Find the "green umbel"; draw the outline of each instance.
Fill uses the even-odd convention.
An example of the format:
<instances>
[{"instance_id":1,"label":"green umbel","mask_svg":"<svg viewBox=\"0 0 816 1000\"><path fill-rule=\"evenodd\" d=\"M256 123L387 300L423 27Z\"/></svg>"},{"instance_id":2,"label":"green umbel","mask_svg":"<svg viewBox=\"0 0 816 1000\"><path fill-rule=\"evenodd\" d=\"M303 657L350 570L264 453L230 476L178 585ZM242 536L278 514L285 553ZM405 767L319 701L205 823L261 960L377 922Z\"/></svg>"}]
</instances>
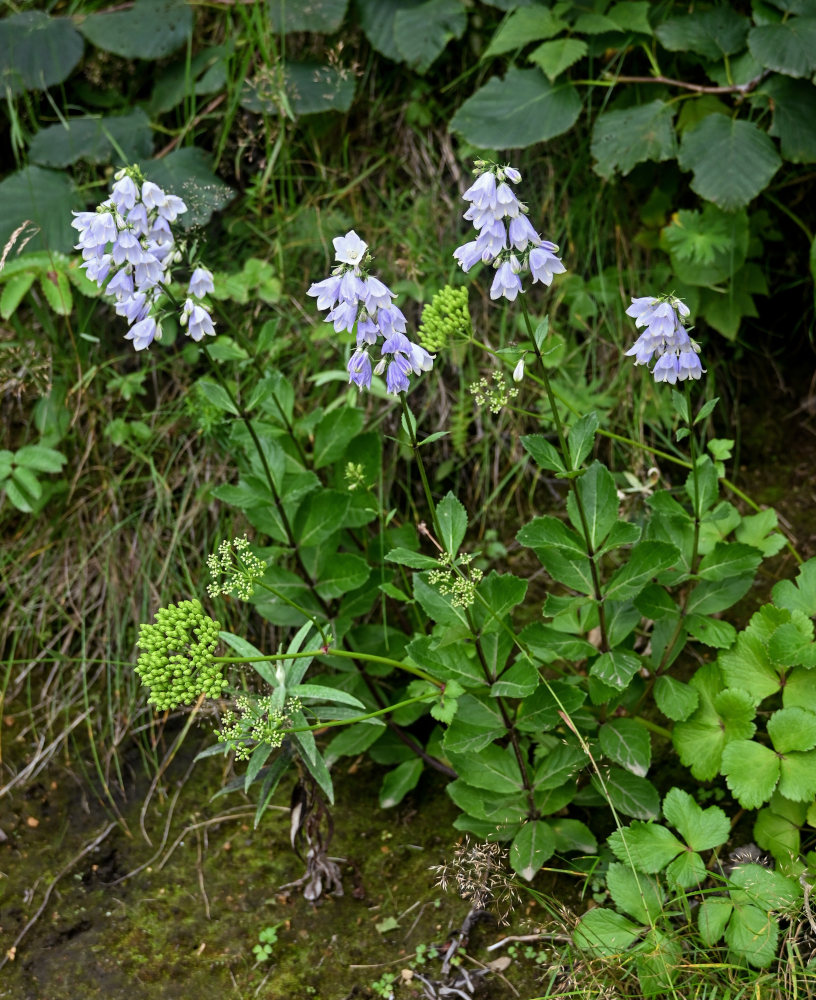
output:
<instances>
[{"instance_id":1,"label":"green umbel","mask_svg":"<svg viewBox=\"0 0 816 1000\"><path fill-rule=\"evenodd\" d=\"M226 684L220 664L213 663L214 653L219 640L220 623L207 616L198 600L189 600L160 609L155 616L155 624L141 624L138 645L142 651L135 668L142 682L150 689L149 702L161 711L175 708L182 704L191 704L202 694L217 698Z\"/></svg>"}]
</instances>

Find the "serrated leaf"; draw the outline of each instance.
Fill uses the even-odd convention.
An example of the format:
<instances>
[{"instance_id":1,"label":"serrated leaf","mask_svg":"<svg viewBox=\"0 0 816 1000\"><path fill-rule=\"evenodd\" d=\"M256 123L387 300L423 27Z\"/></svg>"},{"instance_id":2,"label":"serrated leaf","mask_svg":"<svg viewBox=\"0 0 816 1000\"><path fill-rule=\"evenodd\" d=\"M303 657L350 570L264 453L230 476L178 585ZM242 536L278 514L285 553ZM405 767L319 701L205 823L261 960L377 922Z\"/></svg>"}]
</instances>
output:
<instances>
[{"instance_id":1,"label":"serrated leaf","mask_svg":"<svg viewBox=\"0 0 816 1000\"><path fill-rule=\"evenodd\" d=\"M659 811L659 796L653 784L647 779L618 768L612 768L601 783L597 776L593 776L592 784L602 794L607 795L612 805L624 815L644 820L656 817Z\"/></svg>"},{"instance_id":2,"label":"serrated leaf","mask_svg":"<svg viewBox=\"0 0 816 1000\"><path fill-rule=\"evenodd\" d=\"M758 25L752 28L748 36L748 44L752 55L762 66L792 77L806 77L816 71L816 17L796 17L780 23Z\"/></svg>"},{"instance_id":3,"label":"serrated leaf","mask_svg":"<svg viewBox=\"0 0 816 1000\"><path fill-rule=\"evenodd\" d=\"M576 490L583 507L583 517L573 493L568 494L567 508L570 519L576 530L583 535L585 530L588 536L587 540L594 550L600 548L618 517L618 506L617 493L613 477L609 471L602 463L594 461L580 478L576 480Z\"/></svg>"},{"instance_id":4,"label":"serrated leaf","mask_svg":"<svg viewBox=\"0 0 816 1000\"><path fill-rule=\"evenodd\" d=\"M577 747L566 744L559 744L540 763L536 770L533 781L536 791L560 788L578 771L587 765L587 758L583 750Z\"/></svg>"},{"instance_id":5,"label":"serrated leaf","mask_svg":"<svg viewBox=\"0 0 816 1000\"><path fill-rule=\"evenodd\" d=\"M800 567L795 581L781 581L775 585L772 591L774 604L792 611L798 610L810 617L816 616L816 558L808 560Z\"/></svg>"},{"instance_id":6,"label":"serrated leaf","mask_svg":"<svg viewBox=\"0 0 816 1000\"><path fill-rule=\"evenodd\" d=\"M736 629L729 623L718 619L692 614L685 617L685 626L691 636L704 644L714 648L727 649L733 645L737 635Z\"/></svg>"},{"instance_id":7,"label":"serrated leaf","mask_svg":"<svg viewBox=\"0 0 816 1000\"><path fill-rule=\"evenodd\" d=\"M750 24L747 19L728 6L719 6L701 10L683 16L671 18L658 25L655 32L662 45L670 51L690 51L698 53L712 60L721 60L723 56L731 55L743 49Z\"/></svg>"},{"instance_id":8,"label":"serrated leaf","mask_svg":"<svg viewBox=\"0 0 816 1000\"><path fill-rule=\"evenodd\" d=\"M722 581L728 578L754 572L763 558L760 551L749 545L744 545L737 542L733 543L720 542L715 545L714 549L703 558L698 569L698 574L702 580Z\"/></svg>"},{"instance_id":9,"label":"serrated leaf","mask_svg":"<svg viewBox=\"0 0 816 1000\"><path fill-rule=\"evenodd\" d=\"M66 80L82 58L84 46L83 40L68 17L50 17L44 12L32 10L6 15L0 23L0 86L14 95L26 90L44 90Z\"/></svg>"},{"instance_id":10,"label":"serrated leaf","mask_svg":"<svg viewBox=\"0 0 816 1000\"><path fill-rule=\"evenodd\" d=\"M718 661L728 686L745 691L757 704L780 688L780 676L771 664L765 644L756 636L744 631L737 638L736 644L730 651L721 653Z\"/></svg>"},{"instance_id":11,"label":"serrated leaf","mask_svg":"<svg viewBox=\"0 0 816 1000\"><path fill-rule=\"evenodd\" d=\"M717 114L712 114L703 119L700 124L685 133L681 143L678 161L680 169L693 171L691 186L696 193L727 211L733 211L747 205L770 181L779 168L782 162L771 140L754 123Z\"/></svg>"},{"instance_id":12,"label":"serrated leaf","mask_svg":"<svg viewBox=\"0 0 816 1000\"><path fill-rule=\"evenodd\" d=\"M816 795L816 751L812 750L808 752L789 752L779 761L780 769L779 792L787 798L799 802L805 802L813 800Z\"/></svg>"},{"instance_id":13,"label":"serrated leaf","mask_svg":"<svg viewBox=\"0 0 816 1000\"><path fill-rule=\"evenodd\" d=\"M391 562L411 568L423 570L428 569L439 569L439 563L437 559L405 548L398 547L389 551L385 556L386 561Z\"/></svg>"},{"instance_id":14,"label":"serrated leaf","mask_svg":"<svg viewBox=\"0 0 816 1000\"><path fill-rule=\"evenodd\" d=\"M779 753L786 754L790 751L804 751L811 750L816 744L816 714L799 707L782 708L774 713L768 718L767 729L775 750Z\"/></svg>"},{"instance_id":15,"label":"serrated leaf","mask_svg":"<svg viewBox=\"0 0 816 1000\"><path fill-rule=\"evenodd\" d=\"M547 8L535 7L521 8L512 12L500 26L484 53L483 59L502 54L525 46L531 42L552 38L568 25Z\"/></svg>"},{"instance_id":16,"label":"serrated leaf","mask_svg":"<svg viewBox=\"0 0 816 1000\"><path fill-rule=\"evenodd\" d=\"M53 473L59 473L67 460L62 453L53 449L39 445L27 445L17 450L14 456L14 462L40 472Z\"/></svg>"},{"instance_id":17,"label":"serrated leaf","mask_svg":"<svg viewBox=\"0 0 816 1000\"><path fill-rule=\"evenodd\" d=\"M698 705L699 697L697 690L691 686L666 675L662 675L657 679L654 690L655 701L660 711L669 718L676 722L685 721L694 712Z\"/></svg>"},{"instance_id":18,"label":"serrated leaf","mask_svg":"<svg viewBox=\"0 0 816 1000\"><path fill-rule=\"evenodd\" d=\"M735 907L725 931L725 940L732 950L746 959L750 964L760 967L764 967L770 964L776 955L779 926L777 920L769 914L752 905Z\"/></svg>"},{"instance_id":19,"label":"serrated leaf","mask_svg":"<svg viewBox=\"0 0 816 1000\"><path fill-rule=\"evenodd\" d=\"M527 657L521 657L494 682L491 688L491 693L493 697L525 698L533 693L539 685L539 675L537 670Z\"/></svg>"},{"instance_id":20,"label":"serrated leaf","mask_svg":"<svg viewBox=\"0 0 816 1000\"><path fill-rule=\"evenodd\" d=\"M592 449L596 432L599 425L599 419L597 413L592 411L579 419L570 429L568 437L568 446L570 457L571 467L574 471L580 469L583 462Z\"/></svg>"},{"instance_id":21,"label":"serrated leaf","mask_svg":"<svg viewBox=\"0 0 816 1000\"><path fill-rule=\"evenodd\" d=\"M521 443L539 467L546 470L558 472L567 471L561 456L555 447L541 435L528 435L521 438Z\"/></svg>"},{"instance_id":22,"label":"serrated leaf","mask_svg":"<svg viewBox=\"0 0 816 1000\"><path fill-rule=\"evenodd\" d=\"M637 775L645 776L648 772L651 761L651 739L647 729L633 719L618 718L605 723L599 731L600 746L603 752L610 760Z\"/></svg>"},{"instance_id":23,"label":"serrated leaf","mask_svg":"<svg viewBox=\"0 0 816 1000\"><path fill-rule=\"evenodd\" d=\"M315 587L316 592L324 601L336 598L363 585L369 578L371 571L367 561L361 557L350 553L338 553L331 558L326 566L322 569Z\"/></svg>"},{"instance_id":24,"label":"serrated leaf","mask_svg":"<svg viewBox=\"0 0 816 1000\"><path fill-rule=\"evenodd\" d=\"M15 275L5 281L0 298L0 317L6 320L12 316L31 287L35 279L35 274L31 272Z\"/></svg>"},{"instance_id":25,"label":"serrated leaf","mask_svg":"<svg viewBox=\"0 0 816 1000\"><path fill-rule=\"evenodd\" d=\"M614 832L609 838L609 845L617 858L624 863L635 866L639 871L647 873L656 873L660 871L684 849L682 843L666 828L658 824L635 821L628 826Z\"/></svg>"},{"instance_id":26,"label":"serrated leaf","mask_svg":"<svg viewBox=\"0 0 816 1000\"><path fill-rule=\"evenodd\" d=\"M613 901L618 908L642 924L653 923L661 914L664 896L656 881L641 872L637 873L630 867L624 864L613 862L608 867L606 879L609 892Z\"/></svg>"},{"instance_id":27,"label":"serrated leaf","mask_svg":"<svg viewBox=\"0 0 816 1000\"><path fill-rule=\"evenodd\" d=\"M379 793L379 806L384 809L391 808L401 802L405 795L416 787L424 767L422 759L417 756L402 763L385 775Z\"/></svg>"},{"instance_id":28,"label":"serrated leaf","mask_svg":"<svg viewBox=\"0 0 816 1000\"><path fill-rule=\"evenodd\" d=\"M595 160L594 169L600 176L608 180L616 171L625 176L639 163L649 160L659 162L677 157L677 142L672 123L675 107L658 99L649 103L625 109L606 112L598 116L593 128L591 144L591 153Z\"/></svg>"},{"instance_id":29,"label":"serrated leaf","mask_svg":"<svg viewBox=\"0 0 816 1000\"><path fill-rule=\"evenodd\" d=\"M489 791L507 794L523 789L523 783L517 761L510 747L502 749L491 743L478 753L471 753L456 759L455 766L460 778L469 785Z\"/></svg>"},{"instance_id":30,"label":"serrated leaf","mask_svg":"<svg viewBox=\"0 0 816 1000\"><path fill-rule=\"evenodd\" d=\"M730 835L730 820L717 805L702 809L690 794L678 788L672 788L664 798L663 811L666 820L674 826L692 849L698 852L718 847L727 841Z\"/></svg>"},{"instance_id":31,"label":"serrated leaf","mask_svg":"<svg viewBox=\"0 0 816 1000\"><path fill-rule=\"evenodd\" d=\"M705 863L698 853L691 851L684 851L666 867L665 873L668 884L672 887L683 889L688 889L700 885L708 875Z\"/></svg>"},{"instance_id":32,"label":"serrated leaf","mask_svg":"<svg viewBox=\"0 0 816 1000\"><path fill-rule=\"evenodd\" d=\"M620 691L625 690L628 685L641 666L641 660L637 655L619 650L604 652L593 662L590 668L590 675L597 678L610 687Z\"/></svg>"},{"instance_id":33,"label":"serrated leaf","mask_svg":"<svg viewBox=\"0 0 816 1000\"><path fill-rule=\"evenodd\" d=\"M761 848L770 852L777 861L799 856L801 845L799 824L776 812L770 806L761 809L757 815L753 830L754 839Z\"/></svg>"},{"instance_id":34,"label":"serrated leaf","mask_svg":"<svg viewBox=\"0 0 816 1000\"><path fill-rule=\"evenodd\" d=\"M162 58L169 55L190 39L193 28L193 17L191 9L185 0L136 0L129 9L90 14L78 23L79 31L97 47L125 58L150 60Z\"/></svg>"},{"instance_id":35,"label":"serrated leaf","mask_svg":"<svg viewBox=\"0 0 816 1000\"><path fill-rule=\"evenodd\" d=\"M714 945L721 939L733 911L733 906L729 900L717 898L706 898L701 902L698 917L698 929L703 943L710 947Z\"/></svg>"},{"instance_id":36,"label":"serrated leaf","mask_svg":"<svg viewBox=\"0 0 816 1000\"><path fill-rule=\"evenodd\" d=\"M531 820L523 825L521 829L514 838L510 848L509 858L512 868L527 881L531 881L542 866L555 852L555 838L552 830L548 823L543 820Z\"/></svg>"},{"instance_id":37,"label":"serrated leaf","mask_svg":"<svg viewBox=\"0 0 816 1000\"><path fill-rule=\"evenodd\" d=\"M220 410L238 416L239 412L229 395L222 385L208 378L200 378L196 384L197 388L210 404Z\"/></svg>"},{"instance_id":38,"label":"serrated leaf","mask_svg":"<svg viewBox=\"0 0 816 1000\"><path fill-rule=\"evenodd\" d=\"M725 746L722 753L721 770L726 779L726 784L744 808L758 808L769 800L779 780L780 770L780 761L774 751L758 743L747 740L735 740Z\"/></svg>"},{"instance_id":39,"label":"serrated leaf","mask_svg":"<svg viewBox=\"0 0 816 1000\"><path fill-rule=\"evenodd\" d=\"M586 548L580 536L570 529L563 521L551 516L542 516L535 518L519 530L516 537L520 544L536 549L550 547L562 549L572 555L580 557L586 557Z\"/></svg>"},{"instance_id":40,"label":"serrated leaf","mask_svg":"<svg viewBox=\"0 0 816 1000\"><path fill-rule=\"evenodd\" d=\"M604 588L604 596L609 599L623 600L635 598L652 578L676 565L680 559L680 553L676 546L666 542L646 540L639 543L632 548L626 561L612 576Z\"/></svg>"},{"instance_id":41,"label":"serrated leaf","mask_svg":"<svg viewBox=\"0 0 816 1000\"><path fill-rule=\"evenodd\" d=\"M613 910L602 907L596 907L584 913L573 935L573 940L576 946L601 957L619 955L637 940L641 932L641 928Z\"/></svg>"},{"instance_id":42,"label":"serrated leaf","mask_svg":"<svg viewBox=\"0 0 816 1000\"><path fill-rule=\"evenodd\" d=\"M340 459L351 441L361 432L365 419L363 411L351 406L345 406L340 409L327 414L322 418L315 431L313 454L313 468L319 469Z\"/></svg>"},{"instance_id":43,"label":"serrated leaf","mask_svg":"<svg viewBox=\"0 0 816 1000\"><path fill-rule=\"evenodd\" d=\"M325 489L317 491L306 497L298 509L293 525L293 532L300 546L307 547L320 545L343 526L350 501L350 494L332 490Z\"/></svg>"},{"instance_id":44,"label":"serrated leaf","mask_svg":"<svg viewBox=\"0 0 816 1000\"><path fill-rule=\"evenodd\" d=\"M539 66L546 74L550 81L554 81L563 72L586 55L587 51L587 44L583 40L574 38L561 38L544 42L530 53L528 60Z\"/></svg>"},{"instance_id":45,"label":"serrated leaf","mask_svg":"<svg viewBox=\"0 0 816 1000\"><path fill-rule=\"evenodd\" d=\"M569 130L578 118L582 105L577 90L569 83L551 84L538 69L525 70L510 68L502 81L494 77L467 100L455 114L449 125L451 131L459 133L469 142L477 146L491 148L521 148L551 139Z\"/></svg>"}]
</instances>

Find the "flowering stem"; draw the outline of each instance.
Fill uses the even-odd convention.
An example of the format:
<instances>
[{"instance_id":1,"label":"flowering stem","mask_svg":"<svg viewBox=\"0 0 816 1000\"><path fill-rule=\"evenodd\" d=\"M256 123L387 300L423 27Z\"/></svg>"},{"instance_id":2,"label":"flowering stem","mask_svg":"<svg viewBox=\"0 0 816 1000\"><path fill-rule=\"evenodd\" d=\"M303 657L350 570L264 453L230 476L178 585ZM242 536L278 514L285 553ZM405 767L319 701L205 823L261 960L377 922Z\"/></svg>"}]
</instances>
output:
<instances>
[{"instance_id":1,"label":"flowering stem","mask_svg":"<svg viewBox=\"0 0 816 1000\"><path fill-rule=\"evenodd\" d=\"M404 700L393 705L351 718L338 720L322 721L310 726L279 730L282 734L286 734L322 730L328 728L354 724L387 714L391 713L403 707L437 698L436 692L430 692L423 695Z\"/></svg>"},{"instance_id":2,"label":"flowering stem","mask_svg":"<svg viewBox=\"0 0 816 1000\"><path fill-rule=\"evenodd\" d=\"M213 657L211 662L222 663L243 663L272 662L311 657L333 656L395 667L418 677L440 689L444 688L444 682L432 677L420 668L397 660L373 654L362 653L325 646L317 650L272 654L254 657Z\"/></svg>"},{"instance_id":3,"label":"flowering stem","mask_svg":"<svg viewBox=\"0 0 816 1000\"><path fill-rule=\"evenodd\" d=\"M700 522L700 499L698 475L696 438L693 425L691 396L689 380L685 380L684 385L688 423L690 452L692 472L694 500L694 531L691 567L692 573L696 572L698 553Z\"/></svg>"},{"instance_id":4,"label":"flowering stem","mask_svg":"<svg viewBox=\"0 0 816 1000\"><path fill-rule=\"evenodd\" d=\"M569 485L572 490L582 527L584 542L589 560L593 584L594 596L598 611L602 651L608 651L609 647L604 602L596 556L593 548L584 506L575 478L569 478ZM526 326L543 374L543 380L554 422L565 467L569 468L571 463L563 428L549 377L538 345L536 341L525 299L521 296L521 305Z\"/></svg>"},{"instance_id":5,"label":"flowering stem","mask_svg":"<svg viewBox=\"0 0 816 1000\"><path fill-rule=\"evenodd\" d=\"M310 612L286 596L277 589L259 579L252 581L266 590L283 603L291 607L313 623L316 629L319 633L325 645L328 645L330 640L320 623Z\"/></svg>"},{"instance_id":6,"label":"flowering stem","mask_svg":"<svg viewBox=\"0 0 816 1000\"><path fill-rule=\"evenodd\" d=\"M411 448L419 470L422 483L431 516L436 538L442 539L435 506L423 460L420 453L418 441L416 436L414 418L405 398L405 393L400 392L399 396L404 418L404 422L408 432Z\"/></svg>"}]
</instances>

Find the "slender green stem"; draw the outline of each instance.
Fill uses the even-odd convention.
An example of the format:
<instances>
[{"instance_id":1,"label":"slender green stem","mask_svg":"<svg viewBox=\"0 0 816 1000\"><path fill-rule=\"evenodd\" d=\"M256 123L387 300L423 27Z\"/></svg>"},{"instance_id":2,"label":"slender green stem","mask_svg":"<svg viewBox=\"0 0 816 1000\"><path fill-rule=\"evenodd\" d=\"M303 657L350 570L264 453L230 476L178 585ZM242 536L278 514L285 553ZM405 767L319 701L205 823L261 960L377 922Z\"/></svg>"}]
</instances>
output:
<instances>
[{"instance_id":1,"label":"slender green stem","mask_svg":"<svg viewBox=\"0 0 816 1000\"><path fill-rule=\"evenodd\" d=\"M412 451L419 471L426 499L432 520L435 536L441 543L442 537L436 511L436 507L423 461L414 427L414 418L407 404L405 393L399 393L399 397Z\"/></svg>"},{"instance_id":2,"label":"slender green stem","mask_svg":"<svg viewBox=\"0 0 816 1000\"><path fill-rule=\"evenodd\" d=\"M584 505L575 478L569 478L569 486L572 491L582 528L583 536L591 571L595 601L598 609L599 627L601 634L601 649L608 652L609 647L605 610L598 565L594 548L592 544ZM526 302L522 295L521 300L522 311L528 332L543 373L543 380L559 442L560 449L565 468L571 468L571 461L563 428L550 380L539 348L536 342Z\"/></svg>"},{"instance_id":3,"label":"slender green stem","mask_svg":"<svg viewBox=\"0 0 816 1000\"><path fill-rule=\"evenodd\" d=\"M351 718L338 720L322 721L310 726L278 730L283 734L322 730L326 728L343 726L363 722L395 711L401 708L437 697L436 693L431 692L421 696L414 697L374 711Z\"/></svg>"},{"instance_id":4,"label":"slender green stem","mask_svg":"<svg viewBox=\"0 0 816 1000\"><path fill-rule=\"evenodd\" d=\"M259 579L254 579L254 583L266 590L283 603L291 607L312 622L325 644L329 643L330 639L320 623L311 613L294 601L287 597L276 588Z\"/></svg>"},{"instance_id":5,"label":"slender green stem","mask_svg":"<svg viewBox=\"0 0 816 1000\"><path fill-rule=\"evenodd\" d=\"M698 553L700 525L701 519L697 448L692 411L692 404L690 390L690 381L686 378L684 385L688 423L690 452L692 471L694 502L694 533L692 550L691 573L696 572Z\"/></svg>"},{"instance_id":6,"label":"slender green stem","mask_svg":"<svg viewBox=\"0 0 816 1000\"><path fill-rule=\"evenodd\" d=\"M241 663L276 662L301 658L330 656L380 664L397 668L414 675L432 684L439 689L444 689L444 683L428 674L420 668L404 662L378 655L334 648L325 646L317 650L305 651L293 653L281 653L252 657L214 657L212 661L218 663Z\"/></svg>"}]
</instances>

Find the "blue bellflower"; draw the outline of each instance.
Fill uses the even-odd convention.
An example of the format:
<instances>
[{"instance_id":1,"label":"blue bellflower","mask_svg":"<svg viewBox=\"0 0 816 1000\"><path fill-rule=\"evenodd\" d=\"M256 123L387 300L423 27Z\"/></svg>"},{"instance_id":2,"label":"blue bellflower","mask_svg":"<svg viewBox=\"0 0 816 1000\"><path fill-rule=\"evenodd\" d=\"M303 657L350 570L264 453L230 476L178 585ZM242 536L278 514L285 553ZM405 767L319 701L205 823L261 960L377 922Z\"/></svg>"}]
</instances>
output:
<instances>
[{"instance_id":1,"label":"blue bellflower","mask_svg":"<svg viewBox=\"0 0 816 1000\"><path fill-rule=\"evenodd\" d=\"M541 238L527 218L527 206L518 200L510 184L519 184L522 176L516 168L477 161L478 179L463 193L463 199L470 204L463 217L472 222L477 232L477 238L454 250L454 257L466 273L478 262L492 265L496 271L490 292L491 299L505 298L512 302L523 290L522 275L529 272L533 281L551 285L554 275L567 270L557 255L558 246Z\"/></svg>"},{"instance_id":2,"label":"blue bellflower","mask_svg":"<svg viewBox=\"0 0 816 1000\"><path fill-rule=\"evenodd\" d=\"M333 240L336 265L329 277L312 284L306 294L315 298L318 309L328 311L324 321L332 323L336 332L356 332L356 347L347 364L349 382L361 389L370 389L372 376L385 374L387 392L395 394L407 391L410 386L409 376L432 370L434 357L406 336L407 323L404 314L394 303L395 294L378 278L366 272L370 257L366 243L353 230ZM380 355L375 367L372 363L371 352L379 346Z\"/></svg>"},{"instance_id":3,"label":"blue bellflower","mask_svg":"<svg viewBox=\"0 0 816 1000\"><path fill-rule=\"evenodd\" d=\"M625 313L635 319L636 326L643 329L634 345L626 352L626 356L634 356L636 365L647 365L654 359L652 373L655 381L674 383L690 379L699 379L704 372L699 357L699 345L689 337L682 320L689 316L689 310L683 301L673 296L647 296L634 298Z\"/></svg>"}]
</instances>

